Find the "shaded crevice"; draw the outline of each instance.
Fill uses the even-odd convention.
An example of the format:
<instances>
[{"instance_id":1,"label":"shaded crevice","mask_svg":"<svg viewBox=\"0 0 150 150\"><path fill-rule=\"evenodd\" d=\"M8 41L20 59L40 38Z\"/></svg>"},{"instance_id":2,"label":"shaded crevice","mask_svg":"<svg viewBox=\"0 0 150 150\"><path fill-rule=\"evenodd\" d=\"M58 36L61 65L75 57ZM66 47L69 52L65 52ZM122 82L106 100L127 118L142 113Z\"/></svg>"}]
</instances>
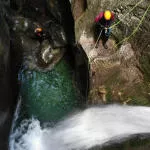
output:
<instances>
[{"instance_id":1,"label":"shaded crevice","mask_svg":"<svg viewBox=\"0 0 150 150\"><path fill-rule=\"evenodd\" d=\"M86 10L88 6L87 4L87 0L74 0L72 3L72 9L75 21L76 20L86 11Z\"/></svg>"},{"instance_id":2,"label":"shaded crevice","mask_svg":"<svg viewBox=\"0 0 150 150\"><path fill-rule=\"evenodd\" d=\"M61 13L61 23L63 27L66 34L67 40L69 44L74 44L75 42L75 38L74 25L74 21L71 10L71 6L69 0L62 0L60 1L59 2L59 9Z\"/></svg>"},{"instance_id":3,"label":"shaded crevice","mask_svg":"<svg viewBox=\"0 0 150 150\"><path fill-rule=\"evenodd\" d=\"M88 8L87 1L88 0L84 0L84 2L83 7L84 11Z\"/></svg>"}]
</instances>

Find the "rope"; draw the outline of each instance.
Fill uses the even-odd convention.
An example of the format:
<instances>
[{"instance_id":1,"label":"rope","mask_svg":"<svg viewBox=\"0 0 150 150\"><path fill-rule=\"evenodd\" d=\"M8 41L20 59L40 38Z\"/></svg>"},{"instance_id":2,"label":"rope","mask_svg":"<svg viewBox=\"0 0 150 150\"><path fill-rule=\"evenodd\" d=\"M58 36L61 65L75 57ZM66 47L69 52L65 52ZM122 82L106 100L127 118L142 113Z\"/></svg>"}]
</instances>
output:
<instances>
[{"instance_id":1,"label":"rope","mask_svg":"<svg viewBox=\"0 0 150 150\"><path fill-rule=\"evenodd\" d=\"M101 32L100 32L96 42L93 49L95 49L97 44L98 44L98 42L101 36L103 29L101 29Z\"/></svg>"},{"instance_id":2,"label":"rope","mask_svg":"<svg viewBox=\"0 0 150 150\"><path fill-rule=\"evenodd\" d=\"M133 7L131 7L133 8L124 15L123 14L123 18L124 18L136 8L139 4L143 2L143 0L141 0ZM118 25L121 21L120 19L117 23L109 27L112 28L113 28Z\"/></svg>"},{"instance_id":3,"label":"rope","mask_svg":"<svg viewBox=\"0 0 150 150\"><path fill-rule=\"evenodd\" d=\"M130 36L129 36L125 38L114 46L117 47L119 44L128 40L134 35L135 35L135 34L138 30L144 19L148 12L150 8L150 5L149 5L141 19L138 25L133 31Z\"/></svg>"}]
</instances>

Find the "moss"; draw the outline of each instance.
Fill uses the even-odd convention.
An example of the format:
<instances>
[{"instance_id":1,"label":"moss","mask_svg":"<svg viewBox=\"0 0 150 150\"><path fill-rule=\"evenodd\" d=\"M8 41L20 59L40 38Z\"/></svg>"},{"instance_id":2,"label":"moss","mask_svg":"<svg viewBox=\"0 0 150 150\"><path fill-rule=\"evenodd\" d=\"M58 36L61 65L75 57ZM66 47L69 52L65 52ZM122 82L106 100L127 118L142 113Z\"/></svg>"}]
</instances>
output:
<instances>
[{"instance_id":1,"label":"moss","mask_svg":"<svg viewBox=\"0 0 150 150\"><path fill-rule=\"evenodd\" d=\"M126 88L126 93L128 94L125 94L124 99L126 101L128 101L127 104L132 105L139 105L146 106L150 106L150 98L149 94L148 94L150 90L149 91L149 86L145 83L140 83L136 85L137 84L135 84L127 89ZM127 95L129 96L126 96Z\"/></svg>"},{"instance_id":2,"label":"moss","mask_svg":"<svg viewBox=\"0 0 150 150\"><path fill-rule=\"evenodd\" d=\"M110 103L114 100L118 100L117 101L122 103L125 102L130 105L135 105L150 106L150 94L149 96L150 90L150 84L146 83L148 82L141 83L135 84L137 83L128 84L128 82L124 80L119 77L119 73L120 72L116 71L115 72L111 74L105 82L105 86L107 87L107 92L106 99L107 97L107 102ZM121 93L121 95L118 94Z\"/></svg>"},{"instance_id":3,"label":"moss","mask_svg":"<svg viewBox=\"0 0 150 150\"><path fill-rule=\"evenodd\" d=\"M140 145L141 146L145 145L150 143L150 140L149 139L145 139L141 140L140 138L136 138L136 139L133 140L133 139L130 141L129 142L131 147L136 147Z\"/></svg>"},{"instance_id":4,"label":"moss","mask_svg":"<svg viewBox=\"0 0 150 150\"><path fill-rule=\"evenodd\" d=\"M127 104L137 105L142 106L140 105L145 106L150 106L150 101L146 98L143 96L133 96L132 98L131 96L131 101Z\"/></svg>"},{"instance_id":5,"label":"moss","mask_svg":"<svg viewBox=\"0 0 150 150\"><path fill-rule=\"evenodd\" d=\"M112 92L111 88L107 87L106 90L107 92L106 97L107 103L111 103L112 101Z\"/></svg>"},{"instance_id":6,"label":"moss","mask_svg":"<svg viewBox=\"0 0 150 150\"><path fill-rule=\"evenodd\" d=\"M149 83L150 79L150 55L146 54L148 55L142 55L140 58L140 62L142 71L144 75L145 81L148 81Z\"/></svg>"}]
</instances>

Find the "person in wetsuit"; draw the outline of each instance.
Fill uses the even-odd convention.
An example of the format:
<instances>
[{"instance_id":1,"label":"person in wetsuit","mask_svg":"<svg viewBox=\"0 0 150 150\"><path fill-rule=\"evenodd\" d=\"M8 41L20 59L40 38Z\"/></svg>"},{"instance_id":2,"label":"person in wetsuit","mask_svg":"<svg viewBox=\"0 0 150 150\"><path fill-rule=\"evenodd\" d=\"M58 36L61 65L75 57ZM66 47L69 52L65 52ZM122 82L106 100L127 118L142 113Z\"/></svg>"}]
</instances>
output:
<instances>
[{"instance_id":1,"label":"person in wetsuit","mask_svg":"<svg viewBox=\"0 0 150 150\"><path fill-rule=\"evenodd\" d=\"M34 31L35 35L35 37L40 43L40 45L43 41L43 40L47 39L50 40L50 35L48 33L44 32L42 28L41 27L37 27Z\"/></svg>"},{"instance_id":2,"label":"person in wetsuit","mask_svg":"<svg viewBox=\"0 0 150 150\"><path fill-rule=\"evenodd\" d=\"M114 13L110 12L112 11L107 10L103 12L101 12L96 16L95 21L95 31L96 37L98 41L97 42L96 48L98 48L98 44L100 39L102 39L102 42L105 49L109 48L108 47L106 44L106 43L109 38L111 31L110 27L112 23L114 20ZM98 38L100 34L101 38Z\"/></svg>"}]
</instances>

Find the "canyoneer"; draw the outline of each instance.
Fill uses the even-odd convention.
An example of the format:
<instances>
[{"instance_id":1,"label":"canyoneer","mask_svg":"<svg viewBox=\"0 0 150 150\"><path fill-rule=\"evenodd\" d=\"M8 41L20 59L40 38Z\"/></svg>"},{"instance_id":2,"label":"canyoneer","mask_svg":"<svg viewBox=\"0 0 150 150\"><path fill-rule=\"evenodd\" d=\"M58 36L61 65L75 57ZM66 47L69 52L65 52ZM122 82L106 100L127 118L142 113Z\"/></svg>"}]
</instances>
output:
<instances>
[{"instance_id":1,"label":"canyoneer","mask_svg":"<svg viewBox=\"0 0 150 150\"><path fill-rule=\"evenodd\" d=\"M34 31L35 37L40 43L41 44L44 40L48 40L51 45L53 46L52 43L53 43L51 37L49 33L43 30L43 28L39 27L37 27L37 29L36 27Z\"/></svg>"},{"instance_id":2,"label":"canyoneer","mask_svg":"<svg viewBox=\"0 0 150 150\"><path fill-rule=\"evenodd\" d=\"M110 27L112 23L114 20L114 13L108 10L107 10L103 12L101 12L96 16L95 21L95 36L97 41L95 47L96 48L98 48L98 46L100 39L102 39L102 43L105 49L109 48L108 47L106 44L106 43L109 38L111 31Z\"/></svg>"}]
</instances>

